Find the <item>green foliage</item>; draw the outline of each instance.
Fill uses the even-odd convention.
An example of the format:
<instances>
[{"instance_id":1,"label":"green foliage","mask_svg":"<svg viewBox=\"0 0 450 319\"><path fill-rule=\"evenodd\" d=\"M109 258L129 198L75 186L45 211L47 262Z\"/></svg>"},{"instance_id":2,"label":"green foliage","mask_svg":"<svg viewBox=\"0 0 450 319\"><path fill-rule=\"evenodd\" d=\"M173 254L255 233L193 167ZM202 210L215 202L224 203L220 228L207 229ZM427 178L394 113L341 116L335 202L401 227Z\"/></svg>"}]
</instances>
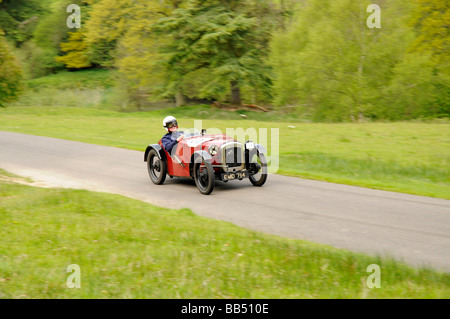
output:
<instances>
[{"instance_id":1,"label":"green foliage","mask_svg":"<svg viewBox=\"0 0 450 319\"><path fill-rule=\"evenodd\" d=\"M276 73L274 85L274 101L278 106L295 105L306 115L316 120L348 121L367 117L377 119L399 119L423 117L449 116L448 98L449 94L448 53L448 22L445 18L447 12L442 0L432 4L428 1L422 1L422 10L408 1L399 0L382 1L381 6L381 28L369 29L366 25L366 18L370 15L366 11L367 5L374 1L358 1L338 0L328 4L315 0L305 2L292 24L284 31L278 32L273 38L271 45L271 63ZM412 28L410 22L415 13L416 29Z\"/></svg>"},{"instance_id":2,"label":"green foliage","mask_svg":"<svg viewBox=\"0 0 450 319\"><path fill-rule=\"evenodd\" d=\"M415 0L417 7L413 16L412 22L418 33L418 35L411 47L411 51L416 52L430 52L435 63L440 63L448 61L450 53L450 2L446 0L435 0L431 1L427 0Z\"/></svg>"},{"instance_id":3,"label":"green foliage","mask_svg":"<svg viewBox=\"0 0 450 319\"><path fill-rule=\"evenodd\" d=\"M98 88L106 88L114 86L114 72L105 70L86 69L88 70L82 70L71 72L65 71L34 79L27 80L26 83L27 87L32 89L39 90L46 88L51 88L63 90L77 88L84 88L82 89L91 88L93 89Z\"/></svg>"},{"instance_id":4,"label":"green foliage","mask_svg":"<svg viewBox=\"0 0 450 319\"><path fill-rule=\"evenodd\" d=\"M22 71L19 66L17 60L10 50L4 38L0 34L0 107L4 106L8 102L12 101L17 97L20 92L22 88Z\"/></svg>"},{"instance_id":5,"label":"green foliage","mask_svg":"<svg viewBox=\"0 0 450 319\"><path fill-rule=\"evenodd\" d=\"M40 17L45 11L45 7L48 3L48 1L31 0L5 0L0 2L0 27L5 33L7 38L13 40L15 45L19 46L26 41L31 39L33 35L33 32L38 22Z\"/></svg>"},{"instance_id":6,"label":"green foliage","mask_svg":"<svg viewBox=\"0 0 450 319\"><path fill-rule=\"evenodd\" d=\"M63 64L54 60L60 53L60 42L65 41L68 36L68 29L66 25L66 17L67 19L66 7L69 0L58 0L50 3L46 13L40 17L33 34L33 38L23 44L21 47L24 57L24 63L29 65L28 69L31 77L35 78L46 75L62 68Z\"/></svg>"},{"instance_id":7,"label":"green foliage","mask_svg":"<svg viewBox=\"0 0 450 319\"><path fill-rule=\"evenodd\" d=\"M231 88L232 93L243 85L248 85L257 89L262 89L270 85L269 69L265 65L263 58L264 46L268 38L267 30L258 26L257 19L237 9L244 6L244 1L230 1L224 2L218 1L200 2L192 1L187 8L176 9L171 17L159 19L155 29L158 33L171 35L172 41L163 48L168 76L167 88L169 92L173 93L180 89L184 79L190 73L204 69L209 75L200 86L197 93L199 97L216 98ZM240 97L234 101L240 103Z\"/></svg>"},{"instance_id":8,"label":"green foliage","mask_svg":"<svg viewBox=\"0 0 450 319\"><path fill-rule=\"evenodd\" d=\"M277 73L275 84L275 101L279 106L287 103L301 105L303 111L317 120L355 120L362 116L371 116L374 109L378 107L378 102L382 97L380 89L392 78L393 68L402 58L403 53L412 37L411 32L403 27L409 8L406 1L385 1L383 4L381 29L369 29L366 24L366 19L369 15L365 10L372 1L359 1L341 0L326 4L321 1L309 0L299 13L295 23L290 26L287 31L274 37L271 61Z\"/></svg>"},{"instance_id":9,"label":"green foliage","mask_svg":"<svg viewBox=\"0 0 450 319\"><path fill-rule=\"evenodd\" d=\"M11 107L32 105L34 107L47 106L70 107L98 108L119 109L119 103L114 95L116 93L114 76L114 72L107 70L84 69L82 70L60 72L42 77L26 80L25 83L26 90L20 96L18 100L9 104Z\"/></svg>"},{"instance_id":10,"label":"green foliage","mask_svg":"<svg viewBox=\"0 0 450 319\"><path fill-rule=\"evenodd\" d=\"M87 50L88 46L84 40L82 31L76 32L70 32L68 42L60 44L62 51L67 53L66 55L57 57L55 58L56 62L60 62L65 64L67 68L83 68L91 66Z\"/></svg>"},{"instance_id":11,"label":"green foliage","mask_svg":"<svg viewBox=\"0 0 450 319\"><path fill-rule=\"evenodd\" d=\"M185 104L189 101L211 101L215 100L237 104L242 102L278 106L284 110L318 121L345 121L367 119L387 119L391 120L450 116L450 69L448 60L450 43L449 2L444 0L386 0L382 1L360 0L339 0L328 2L317 0L207 0L136 1L126 0L5 0L0 3L0 29L4 29L7 39L17 46L13 52L20 60L25 75L36 78L66 68L72 69L92 67L116 69L118 73L116 94L124 107L144 107L156 102ZM77 30L66 28L66 6L74 2L82 7L82 28ZM367 6L375 2L381 6L381 29L371 29L365 24L368 17Z\"/></svg>"},{"instance_id":12,"label":"green foliage","mask_svg":"<svg viewBox=\"0 0 450 319\"><path fill-rule=\"evenodd\" d=\"M115 49L115 41L111 41L105 40L105 37L92 37L92 30L96 30L99 26L91 22L91 12L94 11L94 22L96 21L95 14L102 11L104 7L92 9L98 3L102 4L104 1L90 0L78 1L74 1L80 6L81 20L81 28L72 30L74 32L68 32L68 37L67 42L60 43L61 50L64 54L56 58L56 62L64 63L67 68L72 68L79 69L94 66L109 67L113 65L113 57L112 53ZM101 27L108 22L102 20ZM107 2L108 7L112 5L111 1ZM110 30L105 31L110 33Z\"/></svg>"},{"instance_id":13,"label":"green foliage","mask_svg":"<svg viewBox=\"0 0 450 319\"><path fill-rule=\"evenodd\" d=\"M180 1L151 1L139 2L123 0L100 0L90 5L89 17L86 23L86 41L89 46L89 54L91 62L103 66L117 68L119 73L118 80L118 86L121 93L128 98L127 103L140 107L155 95L164 77L164 72L161 67L157 51L160 44L164 42L164 38L158 39L151 34L151 24L160 17L168 14L174 5L178 6Z\"/></svg>"},{"instance_id":14,"label":"green foliage","mask_svg":"<svg viewBox=\"0 0 450 319\"><path fill-rule=\"evenodd\" d=\"M384 90L385 95L383 101L387 107L380 107L376 116L379 118L387 118L393 120L417 118L444 117L450 115L450 80L449 63L441 65L438 69L431 63L432 58L430 53L410 53L405 55L404 60L397 64L393 70L394 74L391 82Z\"/></svg>"},{"instance_id":15,"label":"green foliage","mask_svg":"<svg viewBox=\"0 0 450 319\"><path fill-rule=\"evenodd\" d=\"M450 41L450 27L449 23L450 7L448 1L431 1L416 0L410 23L416 35L407 48L404 58L394 67L392 80L389 85L385 87L383 103L389 107L379 107L377 117L386 118L395 120L409 118L449 117L450 113L450 65L449 61Z\"/></svg>"},{"instance_id":16,"label":"green foliage","mask_svg":"<svg viewBox=\"0 0 450 319\"><path fill-rule=\"evenodd\" d=\"M39 46L33 41L28 41L20 47L18 54L25 70L25 75L29 78L35 78L43 76L49 74L52 70L61 65L54 60L57 55L59 51L55 48L43 48Z\"/></svg>"},{"instance_id":17,"label":"green foliage","mask_svg":"<svg viewBox=\"0 0 450 319\"><path fill-rule=\"evenodd\" d=\"M84 38L81 45L86 46L88 58L89 57L90 64L102 67L114 67L115 57L116 41L109 41L102 39L93 44L88 45Z\"/></svg>"}]
</instances>

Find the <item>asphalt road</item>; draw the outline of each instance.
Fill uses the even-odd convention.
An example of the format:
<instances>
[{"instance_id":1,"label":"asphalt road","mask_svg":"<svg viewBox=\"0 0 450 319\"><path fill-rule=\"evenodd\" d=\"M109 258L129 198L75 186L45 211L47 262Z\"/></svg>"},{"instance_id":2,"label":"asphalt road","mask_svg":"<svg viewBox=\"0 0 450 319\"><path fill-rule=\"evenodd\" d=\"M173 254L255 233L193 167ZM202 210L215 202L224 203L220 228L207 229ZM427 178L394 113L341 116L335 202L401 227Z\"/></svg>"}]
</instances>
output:
<instances>
[{"instance_id":1,"label":"asphalt road","mask_svg":"<svg viewBox=\"0 0 450 319\"><path fill-rule=\"evenodd\" d=\"M28 177L52 186L79 188L120 194L168 208L189 208L197 214L215 219L228 221L243 227L286 237L306 240L373 255L391 256L417 267L430 266L443 271L450 271L450 200L445 200L377 190L270 174L264 187L255 187L247 180L242 181L218 182L212 194L208 196L200 194L192 180L168 178L163 186L154 185L149 179L142 152L57 139L0 131L0 168L24 177Z\"/></svg>"}]
</instances>

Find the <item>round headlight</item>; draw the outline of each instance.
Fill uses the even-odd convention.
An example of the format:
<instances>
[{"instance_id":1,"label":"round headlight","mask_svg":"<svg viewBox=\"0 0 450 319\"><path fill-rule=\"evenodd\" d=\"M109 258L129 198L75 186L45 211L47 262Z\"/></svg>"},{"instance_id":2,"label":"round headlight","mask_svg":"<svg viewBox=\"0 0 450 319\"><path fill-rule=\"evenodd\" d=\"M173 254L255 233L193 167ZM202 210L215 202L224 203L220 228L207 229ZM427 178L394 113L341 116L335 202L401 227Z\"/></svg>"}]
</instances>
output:
<instances>
[{"instance_id":1,"label":"round headlight","mask_svg":"<svg viewBox=\"0 0 450 319\"><path fill-rule=\"evenodd\" d=\"M209 149L209 153L213 156L215 156L218 152L219 149L218 148L216 145L212 145Z\"/></svg>"}]
</instances>

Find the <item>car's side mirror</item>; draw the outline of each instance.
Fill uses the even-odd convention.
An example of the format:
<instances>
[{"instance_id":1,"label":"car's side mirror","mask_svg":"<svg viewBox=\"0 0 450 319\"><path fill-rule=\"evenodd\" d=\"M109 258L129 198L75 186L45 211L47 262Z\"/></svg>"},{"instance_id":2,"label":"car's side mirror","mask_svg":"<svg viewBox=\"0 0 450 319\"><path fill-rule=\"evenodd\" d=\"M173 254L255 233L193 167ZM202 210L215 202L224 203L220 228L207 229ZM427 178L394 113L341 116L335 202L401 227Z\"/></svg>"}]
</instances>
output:
<instances>
[{"instance_id":1,"label":"car's side mirror","mask_svg":"<svg viewBox=\"0 0 450 319\"><path fill-rule=\"evenodd\" d=\"M206 129L202 129L201 132L202 135L205 135L206 133Z\"/></svg>"}]
</instances>

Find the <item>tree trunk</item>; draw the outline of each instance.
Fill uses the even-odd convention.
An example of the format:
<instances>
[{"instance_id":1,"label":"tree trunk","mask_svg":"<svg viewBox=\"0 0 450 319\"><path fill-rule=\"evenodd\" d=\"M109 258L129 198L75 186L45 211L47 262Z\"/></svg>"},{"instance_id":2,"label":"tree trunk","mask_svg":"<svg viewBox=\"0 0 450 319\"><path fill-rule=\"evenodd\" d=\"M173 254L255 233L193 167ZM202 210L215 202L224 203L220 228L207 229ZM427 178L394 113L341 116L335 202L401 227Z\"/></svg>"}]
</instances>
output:
<instances>
[{"instance_id":1,"label":"tree trunk","mask_svg":"<svg viewBox=\"0 0 450 319\"><path fill-rule=\"evenodd\" d=\"M178 89L175 96L176 103L176 107L179 107L185 105L186 101L185 102L185 98L181 90L182 89Z\"/></svg>"},{"instance_id":2,"label":"tree trunk","mask_svg":"<svg viewBox=\"0 0 450 319\"><path fill-rule=\"evenodd\" d=\"M234 105L241 105L241 98L240 89L238 85L237 81L233 80L232 82L231 80L231 104Z\"/></svg>"}]
</instances>

